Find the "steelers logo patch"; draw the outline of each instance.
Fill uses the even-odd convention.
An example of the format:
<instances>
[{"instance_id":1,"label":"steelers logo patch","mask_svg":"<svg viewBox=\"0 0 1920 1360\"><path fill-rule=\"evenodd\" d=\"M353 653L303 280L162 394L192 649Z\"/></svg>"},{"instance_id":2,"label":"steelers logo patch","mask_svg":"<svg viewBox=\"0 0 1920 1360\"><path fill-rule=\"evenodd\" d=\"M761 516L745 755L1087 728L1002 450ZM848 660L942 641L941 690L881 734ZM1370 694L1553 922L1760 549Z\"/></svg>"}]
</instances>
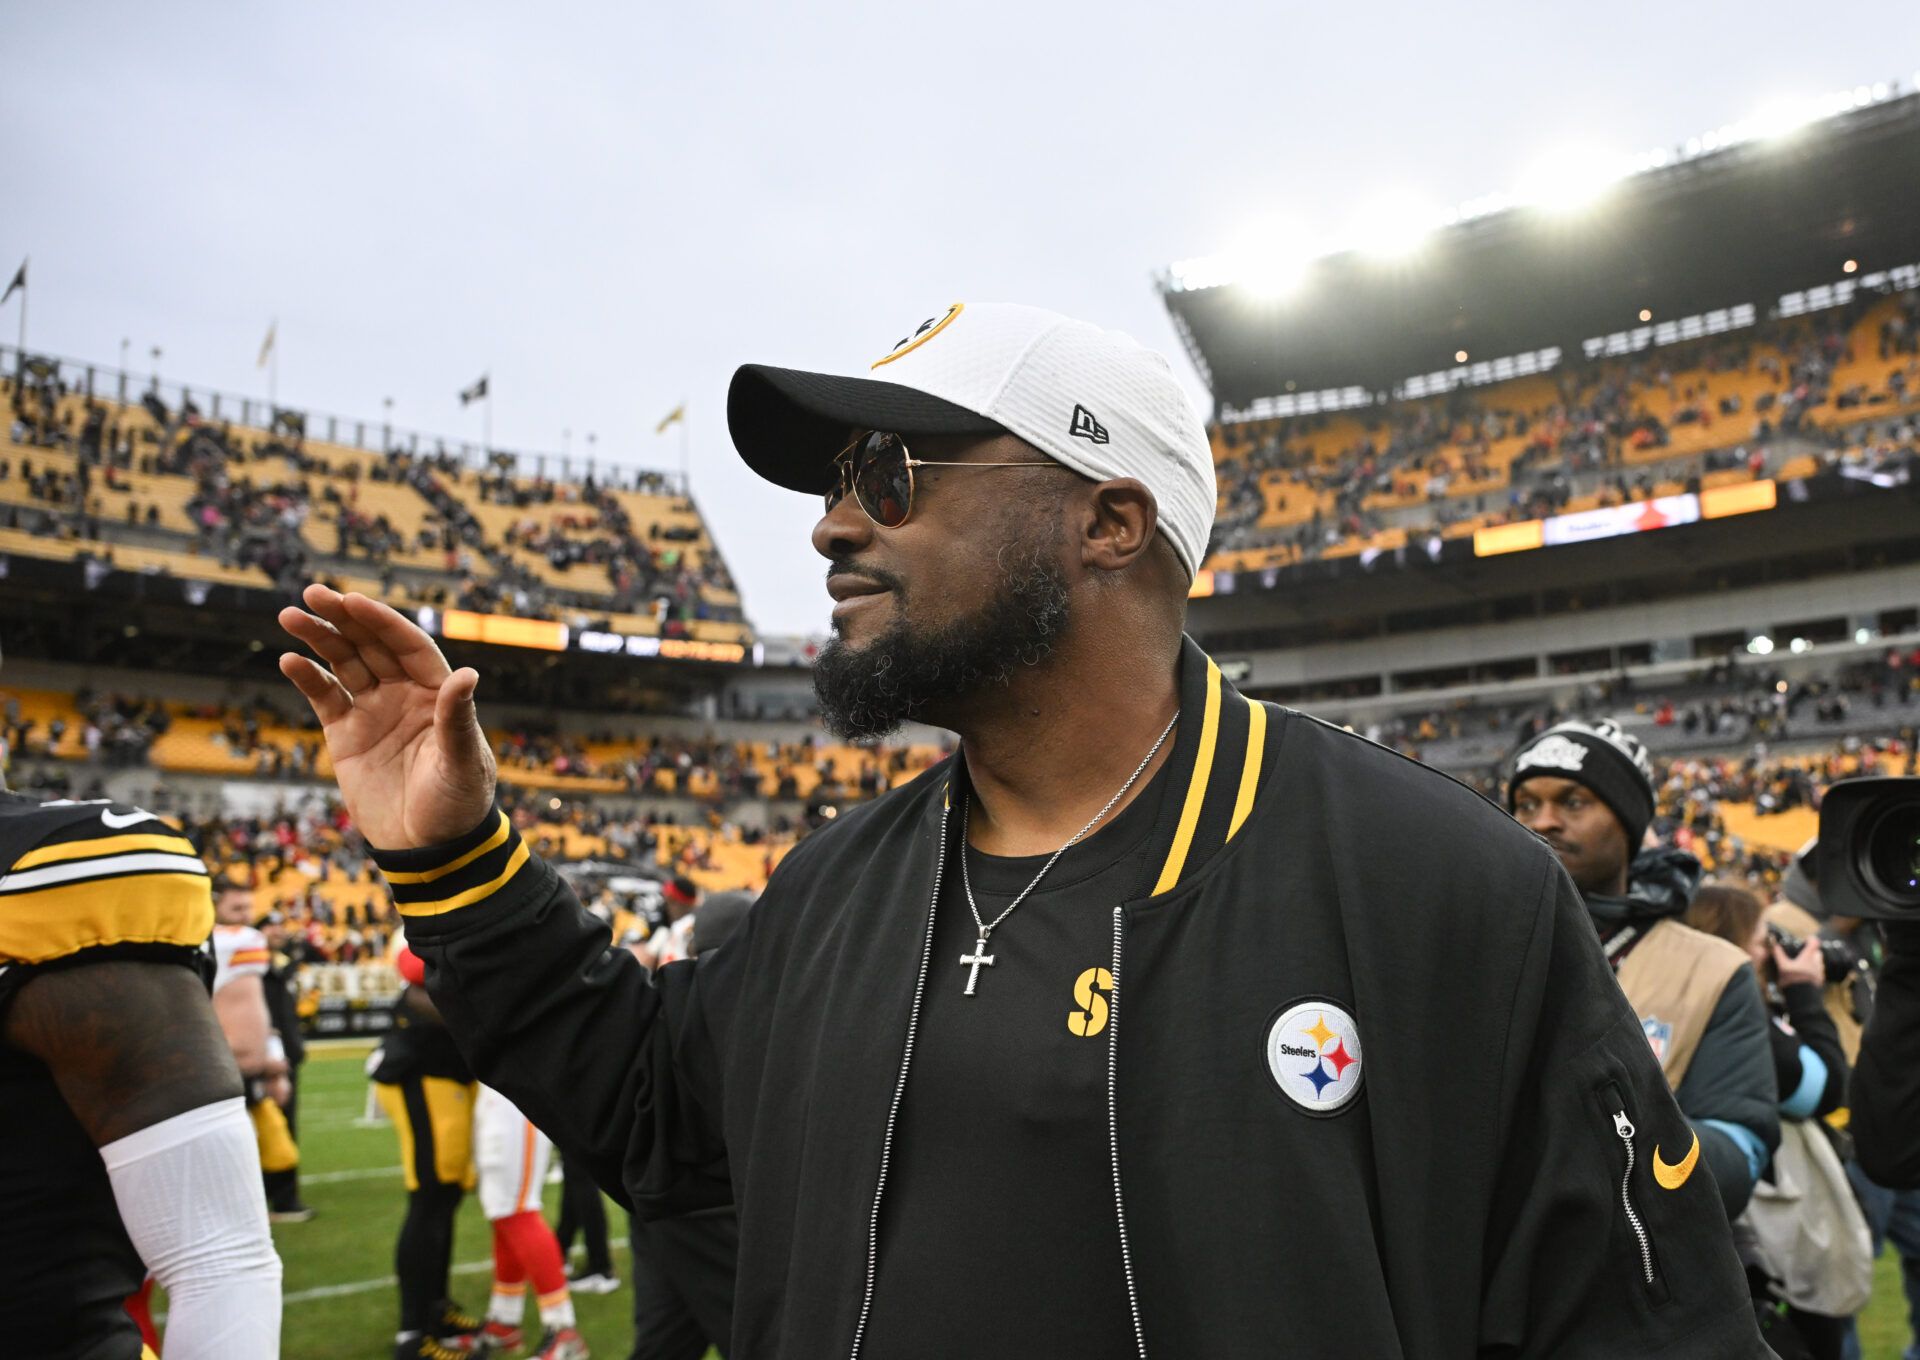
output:
<instances>
[{"instance_id":1,"label":"steelers logo patch","mask_svg":"<svg viewBox=\"0 0 1920 1360\"><path fill-rule=\"evenodd\" d=\"M943 314L927 318L908 334L900 339L890 351L870 365L870 369L881 367L902 357L932 339L951 323L964 309L965 303L953 303Z\"/></svg>"},{"instance_id":2,"label":"steelers logo patch","mask_svg":"<svg viewBox=\"0 0 1920 1360\"><path fill-rule=\"evenodd\" d=\"M1268 1024L1265 1035L1265 1059L1269 1072L1281 1093L1294 1105L1310 1115L1325 1116L1341 1112L1360 1094L1364 1078L1364 1057L1356 1021L1344 1007L1328 1000L1311 998L1287 1004Z\"/></svg>"}]
</instances>

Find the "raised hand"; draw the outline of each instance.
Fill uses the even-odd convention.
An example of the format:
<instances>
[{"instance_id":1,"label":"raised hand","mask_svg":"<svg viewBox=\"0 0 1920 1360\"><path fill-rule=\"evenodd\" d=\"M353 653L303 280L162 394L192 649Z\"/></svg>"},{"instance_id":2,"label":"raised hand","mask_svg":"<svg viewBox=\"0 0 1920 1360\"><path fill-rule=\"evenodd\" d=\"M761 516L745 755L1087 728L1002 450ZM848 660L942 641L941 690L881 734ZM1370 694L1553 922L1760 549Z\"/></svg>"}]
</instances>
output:
<instances>
[{"instance_id":1,"label":"raised hand","mask_svg":"<svg viewBox=\"0 0 1920 1360\"><path fill-rule=\"evenodd\" d=\"M282 628L325 660L325 668L300 653L282 653L279 667L304 695L320 720L338 784L350 815L369 843L382 849L412 848L450 840L474 828L494 802L496 764L479 724L473 698L479 675L469 667L454 672L428 634L387 605L356 593L343 594L316 583L303 591L304 610L289 606L278 615Z\"/></svg>"}]
</instances>

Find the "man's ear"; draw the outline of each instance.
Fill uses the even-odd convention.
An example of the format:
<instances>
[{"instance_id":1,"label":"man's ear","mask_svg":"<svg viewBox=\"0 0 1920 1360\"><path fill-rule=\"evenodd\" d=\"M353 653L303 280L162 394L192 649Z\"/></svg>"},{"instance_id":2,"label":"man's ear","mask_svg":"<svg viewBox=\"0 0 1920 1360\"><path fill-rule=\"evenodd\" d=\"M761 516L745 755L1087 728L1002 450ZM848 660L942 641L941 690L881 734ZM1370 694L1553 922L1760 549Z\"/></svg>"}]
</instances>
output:
<instances>
[{"instance_id":1,"label":"man's ear","mask_svg":"<svg viewBox=\"0 0 1920 1360\"><path fill-rule=\"evenodd\" d=\"M1090 511L1082 543L1082 562L1093 570L1116 573L1125 571L1142 559L1154 537L1157 524L1157 503L1151 491L1138 479L1122 478L1095 484L1089 495Z\"/></svg>"}]
</instances>

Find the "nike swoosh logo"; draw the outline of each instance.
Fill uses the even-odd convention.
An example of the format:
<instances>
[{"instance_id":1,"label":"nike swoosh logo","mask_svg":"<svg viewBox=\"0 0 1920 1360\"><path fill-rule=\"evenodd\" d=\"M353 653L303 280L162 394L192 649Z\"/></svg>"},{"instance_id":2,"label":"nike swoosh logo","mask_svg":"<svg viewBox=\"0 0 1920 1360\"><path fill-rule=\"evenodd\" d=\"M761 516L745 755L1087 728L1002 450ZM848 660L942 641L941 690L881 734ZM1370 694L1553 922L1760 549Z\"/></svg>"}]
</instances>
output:
<instances>
[{"instance_id":1,"label":"nike swoosh logo","mask_svg":"<svg viewBox=\"0 0 1920 1360\"><path fill-rule=\"evenodd\" d=\"M1663 1189L1671 1191L1679 1189L1690 1177L1698 1161L1700 1149L1698 1135L1694 1133L1690 1150L1677 1165L1664 1162L1657 1144L1653 1156L1653 1174L1657 1184Z\"/></svg>"},{"instance_id":2,"label":"nike swoosh logo","mask_svg":"<svg viewBox=\"0 0 1920 1360\"><path fill-rule=\"evenodd\" d=\"M137 809L130 814L124 815L115 814L111 810L103 809L100 814L101 820L108 827L114 829L123 829L144 821L152 819L151 814Z\"/></svg>"}]
</instances>

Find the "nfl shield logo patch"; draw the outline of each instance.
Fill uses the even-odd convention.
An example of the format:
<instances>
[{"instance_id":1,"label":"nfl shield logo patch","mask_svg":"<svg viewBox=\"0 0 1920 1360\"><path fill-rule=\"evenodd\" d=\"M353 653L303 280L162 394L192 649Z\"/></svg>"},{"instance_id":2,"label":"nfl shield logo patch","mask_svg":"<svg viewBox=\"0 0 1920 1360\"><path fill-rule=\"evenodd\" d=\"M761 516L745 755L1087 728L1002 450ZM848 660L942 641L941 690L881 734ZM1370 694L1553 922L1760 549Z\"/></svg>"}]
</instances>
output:
<instances>
[{"instance_id":1,"label":"nfl shield logo patch","mask_svg":"<svg viewBox=\"0 0 1920 1360\"><path fill-rule=\"evenodd\" d=\"M1664 1063L1672 1033L1672 1025L1655 1017L1645 1017L1642 1021L1644 1033L1657 1060Z\"/></svg>"}]
</instances>

